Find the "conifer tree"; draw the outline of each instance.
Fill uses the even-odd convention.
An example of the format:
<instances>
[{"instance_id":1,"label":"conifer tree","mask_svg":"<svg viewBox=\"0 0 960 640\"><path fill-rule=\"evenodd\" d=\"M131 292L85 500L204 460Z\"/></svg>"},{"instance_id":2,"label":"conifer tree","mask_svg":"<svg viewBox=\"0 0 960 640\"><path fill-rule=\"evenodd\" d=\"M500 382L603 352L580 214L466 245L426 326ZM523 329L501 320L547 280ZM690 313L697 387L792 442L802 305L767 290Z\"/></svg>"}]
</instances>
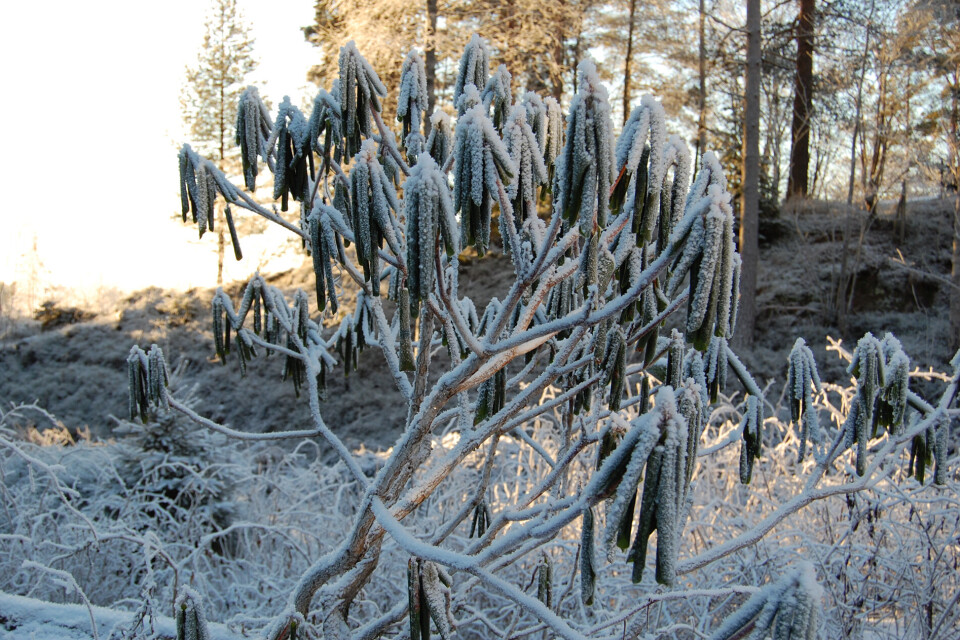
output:
<instances>
[{"instance_id":1,"label":"conifer tree","mask_svg":"<svg viewBox=\"0 0 960 640\"><path fill-rule=\"evenodd\" d=\"M236 121L239 98L245 88L245 79L258 66L253 54L254 40L235 0L213 0L205 23L203 43L198 52L196 63L186 69L186 79L181 92L181 111L183 120L200 153L215 160L221 170L226 170L236 160L230 150ZM218 284L222 284L224 253L224 225L220 224L217 228L210 224L210 230L218 233ZM224 221L220 210L219 221Z\"/></svg>"}]
</instances>

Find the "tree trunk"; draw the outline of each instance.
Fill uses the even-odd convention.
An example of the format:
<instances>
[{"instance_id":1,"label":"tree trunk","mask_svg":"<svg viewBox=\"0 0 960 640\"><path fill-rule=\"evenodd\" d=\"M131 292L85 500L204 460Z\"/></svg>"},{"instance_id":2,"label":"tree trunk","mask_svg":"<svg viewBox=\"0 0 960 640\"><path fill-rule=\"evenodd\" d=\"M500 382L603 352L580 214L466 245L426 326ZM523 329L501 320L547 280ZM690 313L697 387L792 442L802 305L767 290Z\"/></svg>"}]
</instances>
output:
<instances>
[{"instance_id":1,"label":"tree trunk","mask_svg":"<svg viewBox=\"0 0 960 640\"><path fill-rule=\"evenodd\" d=\"M906 226L907 191L906 180L901 180L901 193L896 210L896 219L895 223L900 243L901 247L905 242Z\"/></svg>"},{"instance_id":2,"label":"tree trunk","mask_svg":"<svg viewBox=\"0 0 960 640\"><path fill-rule=\"evenodd\" d=\"M878 93L878 101L874 120L875 132L873 136L869 171L864 164L862 177L864 190L864 204L870 216L875 216L879 202L879 189L882 184L885 166L886 154L888 146L888 130L890 119L888 100L888 94L889 70L885 70L880 73Z\"/></svg>"},{"instance_id":3,"label":"tree trunk","mask_svg":"<svg viewBox=\"0 0 960 640\"><path fill-rule=\"evenodd\" d=\"M424 137L429 136L431 127L430 118L434 112L436 101L436 32L438 13L437 0L427 0L427 17L425 47L425 71L428 99L427 112L424 125Z\"/></svg>"},{"instance_id":4,"label":"tree trunk","mask_svg":"<svg viewBox=\"0 0 960 640\"><path fill-rule=\"evenodd\" d=\"M953 350L960 349L960 64L958 64L950 87L952 96L951 103L950 132L950 141L951 169L954 183L957 187L954 197L952 255L951 282L949 319L950 335L950 345Z\"/></svg>"},{"instance_id":5,"label":"tree trunk","mask_svg":"<svg viewBox=\"0 0 960 640\"><path fill-rule=\"evenodd\" d=\"M225 170L225 152L227 131L226 114L227 107L225 94L226 88L226 80L221 72L219 87L219 111L218 115L219 119L219 167L221 171ZM218 257L217 284L218 287L223 284L223 272L225 249L224 226L225 222L225 218L221 216L218 222L218 240L217 253ZM220 209L218 205L215 209L214 216L218 215ZM221 19L221 29L223 24L223 16ZM225 57L224 53L221 57Z\"/></svg>"},{"instance_id":6,"label":"tree trunk","mask_svg":"<svg viewBox=\"0 0 960 640\"><path fill-rule=\"evenodd\" d=\"M630 0L627 47L624 70L623 109L623 122L626 123L630 113L631 91L631 67L633 51L633 44L634 28L636 5L636 0Z\"/></svg>"},{"instance_id":7,"label":"tree trunk","mask_svg":"<svg viewBox=\"0 0 960 640\"><path fill-rule=\"evenodd\" d=\"M217 282L217 286L221 286L223 283L223 272L225 249L225 242L223 224L221 223L218 229L218 259Z\"/></svg>"},{"instance_id":8,"label":"tree trunk","mask_svg":"<svg viewBox=\"0 0 960 640\"><path fill-rule=\"evenodd\" d=\"M561 103L564 87L564 77L563 61L565 58L565 50L563 37L557 36L554 42L554 59L561 62L552 68L551 79L551 96L559 103Z\"/></svg>"},{"instance_id":9,"label":"tree trunk","mask_svg":"<svg viewBox=\"0 0 960 640\"><path fill-rule=\"evenodd\" d=\"M853 192L855 180L858 136L861 134L862 126L862 98L870 40L873 13L875 2L871 2L871 6L870 15L866 25L865 42L863 52L861 59L861 72L858 80L855 113L855 126L851 143L850 174L848 186L847 204L852 206Z\"/></svg>"},{"instance_id":10,"label":"tree trunk","mask_svg":"<svg viewBox=\"0 0 960 640\"><path fill-rule=\"evenodd\" d=\"M699 112L697 146L693 169L694 173L698 170L700 156L705 152L707 131L706 126L706 60L705 27L706 14L705 9L705 0L699 0L699 49L698 53L699 73L699 91L698 102Z\"/></svg>"},{"instance_id":11,"label":"tree trunk","mask_svg":"<svg viewBox=\"0 0 960 640\"><path fill-rule=\"evenodd\" d=\"M791 153L787 197L806 197L808 189L809 145L810 121L813 92L814 15L815 9L815 0L800 0L800 11L797 30L797 53L795 83L795 91L791 132Z\"/></svg>"},{"instance_id":12,"label":"tree trunk","mask_svg":"<svg viewBox=\"0 0 960 640\"><path fill-rule=\"evenodd\" d=\"M759 140L761 65L761 11L760 0L747 0L747 55L744 115L744 133L742 169L742 189L740 215L739 246L742 262L740 310L736 332L737 346L748 347L752 345L757 313L756 288L759 251L758 243L759 191Z\"/></svg>"},{"instance_id":13,"label":"tree trunk","mask_svg":"<svg viewBox=\"0 0 960 640\"><path fill-rule=\"evenodd\" d=\"M954 195L953 229L952 260L951 280L952 286L950 300L950 314L951 350L960 349L960 191Z\"/></svg>"}]
</instances>

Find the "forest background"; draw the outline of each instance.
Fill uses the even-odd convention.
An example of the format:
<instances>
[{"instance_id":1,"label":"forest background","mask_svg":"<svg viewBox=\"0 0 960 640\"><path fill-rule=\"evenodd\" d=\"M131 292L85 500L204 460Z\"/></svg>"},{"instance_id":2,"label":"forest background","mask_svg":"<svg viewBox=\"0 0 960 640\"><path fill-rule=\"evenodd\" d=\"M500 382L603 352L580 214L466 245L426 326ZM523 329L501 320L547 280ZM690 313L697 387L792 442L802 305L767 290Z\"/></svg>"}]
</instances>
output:
<instances>
[{"instance_id":1,"label":"forest background","mask_svg":"<svg viewBox=\"0 0 960 640\"><path fill-rule=\"evenodd\" d=\"M671 130L683 136L698 158L703 148L720 154L737 208L747 201L750 215L773 221L795 211L801 199L832 202L848 227L837 230L844 247L825 319L842 330L855 299L858 241L873 223L879 202L955 196L960 164L957 159L959 4L948 0L917 2L874 0L759 2L759 68L757 126L757 191L742 201L747 83L748 3L720 0L635 2L487 1L320 0L311 7L293 1L267 11L257 3L241 4L238 18L250 32L257 69L231 90L251 81L276 100L289 93L296 103L308 104L317 86L330 88L340 45L353 38L388 87L397 85L404 52L417 47L424 52L431 114L436 104L449 110L461 44L475 31L490 40L495 60L511 69L515 91L530 90L564 99L575 92L575 69L581 58L593 56L609 89L616 130L640 96L649 93L663 101ZM144 130L135 149L123 150L92 137L91 128L74 127L72 145L97 164L111 166L111 192L118 202L134 202L142 175L171 175L170 153L190 129L168 86L185 81L183 66L194 63L203 21L165 18L144 15L106 3L89 10L64 9L83 28L59 34L77 56L73 63L10 27L37 20L28 13L5 20L5 48L25 47L34 66L14 66L14 84L33 94L35 121L56 121L57 95L104 94L139 107L91 111L87 100L75 100L82 121L110 121L114 131ZM155 196L135 205L144 243L116 224L92 224L72 206L52 205L45 216L15 215L30 206L22 200L41 191L42 173L24 170L35 163L4 158L3 174L20 187L4 216L7 228L2 249L3 314L32 313L46 298L70 298L106 309L108 292L156 285L180 288L212 284L201 267L215 242L187 242L188 233L165 221L166 210L175 208L175 192L154 186ZM301 260L291 252L277 262L277 235L248 250L248 261L228 267L228 278L243 278L259 267L286 270ZM950 342L960 341L959 241L952 240L952 264L937 270L951 272ZM65 170L60 181L68 192L95 201L105 185ZM32 129L12 133L23 158L40 162L44 145L29 144ZM62 84L43 80L53 59L66 71ZM83 239L90 258L77 261L75 238ZM122 268L144 249L151 255L134 269ZM958 234L957 211L941 232L949 236ZM118 154L132 152L137 162L119 162ZM170 247L177 247L178 260L162 259ZM104 44L95 36L97 27L110 34ZM134 51L124 63L115 51ZM196 7L172 10L179 18Z\"/></svg>"}]
</instances>

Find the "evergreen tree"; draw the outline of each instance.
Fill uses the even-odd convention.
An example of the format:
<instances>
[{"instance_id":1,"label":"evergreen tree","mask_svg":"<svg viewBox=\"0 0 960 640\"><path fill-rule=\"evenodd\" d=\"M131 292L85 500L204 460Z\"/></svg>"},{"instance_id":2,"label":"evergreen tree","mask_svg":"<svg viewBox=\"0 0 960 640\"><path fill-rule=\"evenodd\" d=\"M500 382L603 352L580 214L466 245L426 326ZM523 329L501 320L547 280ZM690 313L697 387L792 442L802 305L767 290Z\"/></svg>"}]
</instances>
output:
<instances>
[{"instance_id":1,"label":"evergreen tree","mask_svg":"<svg viewBox=\"0 0 960 640\"><path fill-rule=\"evenodd\" d=\"M196 63L186 68L186 81L181 92L182 117L199 151L204 155L216 160L222 171L236 158L227 158L228 141L233 137L239 98L245 87L245 79L258 66L253 54L254 41L235 0L213 0L205 25L203 43L198 53ZM221 223L216 230L218 234L218 270L217 283L222 284L224 249L224 237L223 212L216 216Z\"/></svg>"}]
</instances>

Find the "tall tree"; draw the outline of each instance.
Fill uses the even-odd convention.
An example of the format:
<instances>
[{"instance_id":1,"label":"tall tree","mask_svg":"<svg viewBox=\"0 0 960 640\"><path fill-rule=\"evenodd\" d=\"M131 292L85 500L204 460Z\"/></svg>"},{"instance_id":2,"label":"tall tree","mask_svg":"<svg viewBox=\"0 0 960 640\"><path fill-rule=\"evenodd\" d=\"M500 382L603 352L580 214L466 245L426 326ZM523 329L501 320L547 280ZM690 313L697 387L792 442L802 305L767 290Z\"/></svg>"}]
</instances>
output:
<instances>
[{"instance_id":1,"label":"tall tree","mask_svg":"<svg viewBox=\"0 0 960 640\"><path fill-rule=\"evenodd\" d=\"M391 113L394 107L392 88L397 86L404 54L415 47L423 49L428 88L429 111L441 99L450 97L448 93L462 48L462 43L475 31L489 42L495 62L491 70L503 62L511 72L513 93L529 90L559 98L563 94L566 79L575 67L576 56L570 56L566 46L582 33L585 14L598 4L597 0L451 0L441 3L436 0L315 0L314 23L304 29L305 37L320 50L320 61L307 74L311 81L328 86L336 75L339 47L353 39L386 86L391 89L384 103L384 112Z\"/></svg>"},{"instance_id":2,"label":"tall tree","mask_svg":"<svg viewBox=\"0 0 960 640\"><path fill-rule=\"evenodd\" d=\"M629 0L629 19L628 24L627 47L624 66L623 87L623 122L625 123L629 117L631 100L631 69L633 52L635 17L637 0Z\"/></svg>"},{"instance_id":3,"label":"tall tree","mask_svg":"<svg viewBox=\"0 0 960 640\"><path fill-rule=\"evenodd\" d=\"M319 49L319 61L307 72L308 79L328 89L337 75L340 48L352 39L374 68L382 81L389 89L388 96L384 103L384 113L392 115L396 107L395 91L399 84L402 64L406 54L414 48L422 47L427 55L434 57L433 66L435 71L436 56L451 55L454 49L449 43L449 32L453 31L460 35L459 27L455 29L448 24L446 29L430 31L430 21L436 24L435 6L431 1L407 2L395 0L315 0L313 24L304 28L305 38ZM431 75L430 60L426 60L427 74ZM458 46L462 38L456 37Z\"/></svg>"},{"instance_id":4,"label":"tall tree","mask_svg":"<svg viewBox=\"0 0 960 640\"><path fill-rule=\"evenodd\" d=\"M756 297L756 271L759 260L758 234L759 214L759 184L760 162L759 156L761 69L761 11L760 0L747 0L747 49L745 85L743 152L742 157L742 185L740 214L739 247L742 260L741 297L736 338L741 347L752 344L757 312Z\"/></svg>"},{"instance_id":5,"label":"tall tree","mask_svg":"<svg viewBox=\"0 0 960 640\"><path fill-rule=\"evenodd\" d=\"M695 166L698 166L700 157L706 149L707 139L707 90L706 86L707 78L706 31L706 17L705 0L699 0L698 7L698 76L697 99L698 112L697 133Z\"/></svg>"},{"instance_id":6,"label":"tall tree","mask_svg":"<svg viewBox=\"0 0 960 640\"><path fill-rule=\"evenodd\" d=\"M809 143L813 90L814 22L815 10L815 0L799 0L800 10L797 25L797 51L795 81L795 88L791 134L792 141L787 196L792 197L806 197L808 190Z\"/></svg>"},{"instance_id":7,"label":"tall tree","mask_svg":"<svg viewBox=\"0 0 960 640\"><path fill-rule=\"evenodd\" d=\"M427 13L426 17L424 46L425 52L425 70L428 100L427 107L428 116L424 124L425 128L424 133L425 137L429 136L431 124L429 116L433 114L436 104L436 76L437 58L436 41L438 14L438 5L437 0L426 0Z\"/></svg>"},{"instance_id":8,"label":"tall tree","mask_svg":"<svg viewBox=\"0 0 960 640\"><path fill-rule=\"evenodd\" d=\"M948 0L939 0L931 3L929 9L932 15L930 35L929 55L926 61L927 65L939 77L940 95L943 104L939 110L939 129L946 142L948 180L953 186L952 262L950 284L949 325L951 348L960 348L960 191L957 187L960 183L960 6Z\"/></svg>"},{"instance_id":9,"label":"tall tree","mask_svg":"<svg viewBox=\"0 0 960 640\"><path fill-rule=\"evenodd\" d=\"M228 169L227 145L234 132L238 99L245 86L245 78L258 66L253 54L254 41L235 0L213 0L205 25L203 44L198 53L196 63L186 68L186 80L181 92L182 116L200 152L217 161L222 170ZM225 240L223 214L218 211L218 268L217 283L222 285Z\"/></svg>"}]
</instances>

